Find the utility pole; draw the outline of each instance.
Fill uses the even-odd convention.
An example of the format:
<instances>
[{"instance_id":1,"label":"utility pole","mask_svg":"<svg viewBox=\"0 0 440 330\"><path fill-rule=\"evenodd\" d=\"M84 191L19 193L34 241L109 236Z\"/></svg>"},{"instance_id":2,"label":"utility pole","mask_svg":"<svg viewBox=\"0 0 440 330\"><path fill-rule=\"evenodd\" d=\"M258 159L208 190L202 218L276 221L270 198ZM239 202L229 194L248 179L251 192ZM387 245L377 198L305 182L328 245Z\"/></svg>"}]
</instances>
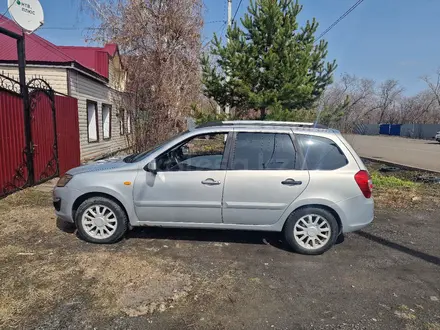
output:
<instances>
[{"instance_id":1,"label":"utility pole","mask_svg":"<svg viewBox=\"0 0 440 330\"><path fill-rule=\"evenodd\" d=\"M227 23L228 27L230 27L232 23L232 0L227 0L228 2L228 12Z\"/></svg>"},{"instance_id":2,"label":"utility pole","mask_svg":"<svg viewBox=\"0 0 440 330\"><path fill-rule=\"evenodd\" d=\"M227 0L228 2L228 9L227 15L228 13L227 20L227 27L229 28L232 24L232 0ZM230 106L227 104L225 107L225 113L228 114L230 113ZM229 76L226 76L226 81L229 81ZM227 38L227 43L229 43L229 38Z\"/></svg>"}]
</instances>

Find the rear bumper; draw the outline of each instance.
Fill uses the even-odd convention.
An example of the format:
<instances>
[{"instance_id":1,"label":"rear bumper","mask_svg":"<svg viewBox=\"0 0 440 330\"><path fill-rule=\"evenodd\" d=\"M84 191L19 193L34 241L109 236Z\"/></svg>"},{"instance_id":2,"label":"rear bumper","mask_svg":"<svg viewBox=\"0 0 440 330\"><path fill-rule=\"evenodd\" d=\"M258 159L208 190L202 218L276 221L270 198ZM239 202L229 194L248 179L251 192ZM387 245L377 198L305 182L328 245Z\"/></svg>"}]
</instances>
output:
<instances>
[{"instance_id":1,"label":"rear bumper","mask_svg":"<svg viewBox=\"0 0 440 330\"><path fill-rule=\"evenodd\" d=\"M81 196L81 191L67 187L56 187L53 191L53 204L55 209L55 213L57 217L64 221L73 223L74 221L72 214L73 204L78 197Z\"/></svg>"},{"instance_id":2,"label":"rear bumper","mask_svg":"<svg viewBox=\"0 0 440 330\"><path fill-rule=\"evenodd\" d=\"M362 195L338 203L336 204L340 212L337 212L341 215L342 229L343 233L353 232L361 229L369 225L373 221L374 217L374 202L372 198L367 199Z\"/></svg>"}]
</instances>

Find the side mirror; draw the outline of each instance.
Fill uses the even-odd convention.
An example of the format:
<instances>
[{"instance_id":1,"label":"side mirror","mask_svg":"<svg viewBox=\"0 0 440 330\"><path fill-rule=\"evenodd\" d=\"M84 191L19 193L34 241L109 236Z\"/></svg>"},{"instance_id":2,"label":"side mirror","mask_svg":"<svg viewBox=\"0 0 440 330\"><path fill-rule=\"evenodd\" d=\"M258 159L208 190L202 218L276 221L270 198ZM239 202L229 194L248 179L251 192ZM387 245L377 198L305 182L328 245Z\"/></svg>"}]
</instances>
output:
<instances>
[{"instance_id":1,"label":"side mirror","mask_svg":"<svg viewBox=\"0 0 440 330\"><path fill-rule=\"evenodd\" d=\"M157 174L157 165L156 160L153 160L147 164L144 168L144 170L153 174Z\"/></svg>"},{"instance_id":2,"label":"side mirror","mask_svg":"<svg viewBox=\"0 0 440 330\"><path fill-rule=\"evenodd\" d=\"M182 155L187 156L189 154L189 150L188 146L183 146L181 147Z\"/></svg>"}]
</instances>

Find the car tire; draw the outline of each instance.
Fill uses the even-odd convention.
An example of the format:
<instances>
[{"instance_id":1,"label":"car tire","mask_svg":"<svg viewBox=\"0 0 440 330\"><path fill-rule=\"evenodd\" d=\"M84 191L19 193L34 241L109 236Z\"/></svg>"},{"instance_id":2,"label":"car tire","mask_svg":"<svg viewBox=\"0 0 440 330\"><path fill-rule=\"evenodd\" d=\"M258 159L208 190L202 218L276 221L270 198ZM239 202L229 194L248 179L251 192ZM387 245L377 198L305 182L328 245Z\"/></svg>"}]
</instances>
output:
<instances>
[{"instance_id":1,"label":"car tire","mask_svg":"<svg viewBox=\"0 0 440 330\"><path fill-rule=\"evenodd\" d=\"M340 231L338 223L332 213L324 209L313 207L307 207L295 211L290 215L285 224L283 230L285 239L288 245L297 253L309 255L318 255L323 253L330 249L335 243Z\"/></svg>"},{"instance_id":2,"label":"car tire","mask_svg":"<svg viewBox=\"0 0 440 330\"><path fill-rule=\"evenodd\" d=\"M112 200L104 197L93 197L84 201L79 207L76 212L75 221L79 237L88 242L100 244L109 244L114 243L120 240L128 230L128 218L125 212L119 204Z\"/></svg>"}]
</instances>

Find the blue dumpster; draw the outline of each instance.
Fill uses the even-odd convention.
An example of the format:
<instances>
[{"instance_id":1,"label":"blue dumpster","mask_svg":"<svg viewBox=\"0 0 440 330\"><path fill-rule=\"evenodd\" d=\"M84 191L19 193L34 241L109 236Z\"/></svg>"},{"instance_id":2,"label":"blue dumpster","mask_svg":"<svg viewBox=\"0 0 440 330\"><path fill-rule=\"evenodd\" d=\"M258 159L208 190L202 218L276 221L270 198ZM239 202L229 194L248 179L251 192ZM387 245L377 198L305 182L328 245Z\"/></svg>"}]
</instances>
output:
<instances>
[{"instance_id":1,"label":"blue dumpster","mask_svg":"<svg viewBox=\"0 0 440 330\"><path fill-rule=\"evenodd\" d=\"M392 125L386 124L381 124L379 130L379 134L388 135L390 135L390 126Z\"/></svg>"},{"instance_id":2,"label":"blue dumpster","mask_svg":"<svg viewBox=\"0 0 440 330\"><path fill-rule=\"evenodd\" d=\"M393 136L400 136L401 130L401 125L399 124L394 124L390 125L390 127L389 134Z\"/></svg>"}]
</instances>

